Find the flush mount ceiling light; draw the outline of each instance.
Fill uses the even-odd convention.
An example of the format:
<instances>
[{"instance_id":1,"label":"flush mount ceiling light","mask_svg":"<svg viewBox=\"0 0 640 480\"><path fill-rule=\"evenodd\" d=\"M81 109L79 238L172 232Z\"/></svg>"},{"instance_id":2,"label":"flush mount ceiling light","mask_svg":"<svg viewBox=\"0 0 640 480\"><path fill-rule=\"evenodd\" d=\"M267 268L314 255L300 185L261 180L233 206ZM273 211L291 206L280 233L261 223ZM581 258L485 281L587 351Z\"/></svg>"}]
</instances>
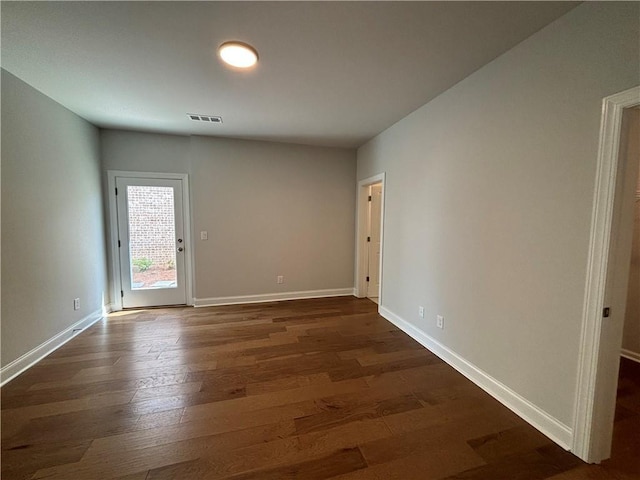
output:
<instances>
[{"instance_id":1,"label":"flush mount ceiling light","mask_svg":"<svg viewBox=\"0 0 640 480\"><path fill-rule=\"evenodd\" d=\"M230 41L224 43L219 46L218 51L221 59L226 63L234 67L243 69L252 67L258 62L258 53L252 46L238 41Z\"/></svg>"}]
</instances>

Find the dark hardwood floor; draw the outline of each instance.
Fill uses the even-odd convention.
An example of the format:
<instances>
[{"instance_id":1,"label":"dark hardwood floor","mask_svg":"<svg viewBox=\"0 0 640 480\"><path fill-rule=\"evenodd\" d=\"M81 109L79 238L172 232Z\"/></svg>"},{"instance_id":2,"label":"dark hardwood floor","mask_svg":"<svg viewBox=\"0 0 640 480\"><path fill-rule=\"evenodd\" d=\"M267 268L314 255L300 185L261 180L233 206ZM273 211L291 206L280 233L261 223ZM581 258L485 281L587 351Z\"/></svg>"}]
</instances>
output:
<instances>
[{"instance_id":1,"label":"dark hardwood floor","mask_svg":"<svg viewBox=\"0 0 640 480\"><path fill-rule=\"evenodd\" d=\"M458 479L519 480L622 479L640 478L640 365L625 361L622 366L613 458L601 465L587 465L559 447L377 314L377 305L365 299L344 297L225 307L160 309L120 312L84 332L2 389L2 478L6 480L38 478L71 480L120 478L129 480L188 479L274 480L279 479Z\"/></svg>"}]
</instances>

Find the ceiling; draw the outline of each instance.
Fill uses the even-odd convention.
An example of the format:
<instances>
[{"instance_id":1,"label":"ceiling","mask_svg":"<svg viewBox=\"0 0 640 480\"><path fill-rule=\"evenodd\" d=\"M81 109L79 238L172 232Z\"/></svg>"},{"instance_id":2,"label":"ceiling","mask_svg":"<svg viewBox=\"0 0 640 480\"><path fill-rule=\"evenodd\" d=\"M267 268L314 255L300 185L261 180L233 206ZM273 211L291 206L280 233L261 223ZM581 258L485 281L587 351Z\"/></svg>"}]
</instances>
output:
<instances>
[{"instance_id":1,"label":"ceiling","mask_svg":"<svg viewBox=\"0 0 640 480\"><path fill-rule=\"evenodd\" d=\"M2 1L2 67L97 126L188 135L212 135L330 146L357 147L577 5L569 2L12 2ZM216 55L216 47L227 40L241 40L255 46L261 58L256 68L248 72L231 71L222 66ZM223 124L195 122L186 117L187 112L223 116Z\"/></svg>"}]
</instances>

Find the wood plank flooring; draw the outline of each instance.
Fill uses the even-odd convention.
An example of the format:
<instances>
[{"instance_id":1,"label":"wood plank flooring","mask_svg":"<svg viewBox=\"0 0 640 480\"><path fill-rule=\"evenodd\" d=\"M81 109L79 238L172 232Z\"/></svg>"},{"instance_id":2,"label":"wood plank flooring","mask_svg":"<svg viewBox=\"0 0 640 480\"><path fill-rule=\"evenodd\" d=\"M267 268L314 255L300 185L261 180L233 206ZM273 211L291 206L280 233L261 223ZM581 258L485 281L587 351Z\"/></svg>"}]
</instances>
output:
<instances>
[{"instance_id":1,"label":"wood plank flooring","mask_svg":"<svg viewBox=\"0 0 640 480\"><path fill-rule=\"evenodd\" d=\"M225 307L159 309L118 312L86 331L2 388L2 479L125 479L129 480L192 479L338 479L342 480L435 479L640 479L639 457L640 447L640 377L636 364L623 364L613 459L599 466L587 465L557 446L377 314L377 305L368 300L345 297Z\"/></svg>"}]
</instances>

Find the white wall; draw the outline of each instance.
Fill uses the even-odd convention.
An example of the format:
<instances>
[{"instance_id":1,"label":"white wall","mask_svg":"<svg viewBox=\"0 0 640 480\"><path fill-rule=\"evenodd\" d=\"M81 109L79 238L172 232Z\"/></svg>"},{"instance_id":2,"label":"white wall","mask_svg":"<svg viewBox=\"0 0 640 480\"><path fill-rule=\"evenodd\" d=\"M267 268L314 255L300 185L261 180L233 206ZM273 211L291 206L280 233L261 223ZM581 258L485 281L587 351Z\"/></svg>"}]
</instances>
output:
<instances>
[{"instance_id":1,"label":"white wall","mask_svg":"<svg viewBox=\"0 0 640 480\"><path fill-rule=\"evenodd\" d=\"M106 282L105 255L98 129L2 69L2 202L1 220L2 224L2 306L2 367L6 365L87 316L100 314ZM73 298L80 298L81 310L73 311Z\"/></svg>"},{"instance_id":2,"label":"white wall","mask_svg":"<svg viewBox=\"0 0 640 480\"><path fill-rule=\"evenodd\" d=\"M569 428L572 424L584 292L602 98L640 83L638 59L639 3L584 3L368 142L358 150L358 180L386 171L383 289L382 306L440 342ZM434 327L437 313L445 316L445 330ZM418 304L426 307L426 319L418 318Z\"/></svg>"},{"instance_id":3,"label":"white wall","mask_svg":"<svg viewBox=\"0 0 640 480\"><path fill-rule=\"evenodd\" d=\"M195 256L196 298L200 304L236 296L273 294L314 290L353 288L355 181L355 150L203 137L186 137L104 130L102 136L103 170L114 170L190 173ZM209 239L201 242L199 233L202 229L208 231ZM276 285L276 275L284 275L285 283Z\"/></svg>"}]
</instances>

